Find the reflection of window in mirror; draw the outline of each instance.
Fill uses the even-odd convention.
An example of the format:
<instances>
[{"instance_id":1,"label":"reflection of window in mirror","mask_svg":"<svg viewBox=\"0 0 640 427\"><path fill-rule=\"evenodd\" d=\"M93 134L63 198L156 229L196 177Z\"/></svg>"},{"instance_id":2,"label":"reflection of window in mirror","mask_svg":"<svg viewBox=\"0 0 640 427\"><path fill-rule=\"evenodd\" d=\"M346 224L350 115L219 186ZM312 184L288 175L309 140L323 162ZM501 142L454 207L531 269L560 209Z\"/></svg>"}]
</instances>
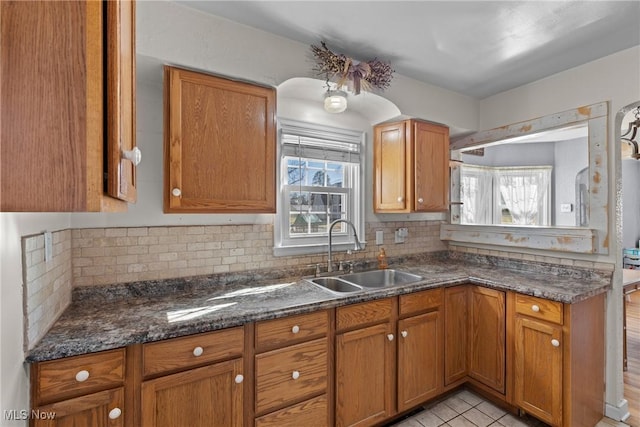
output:
<instances>
[{"instance_id":1,"label":"reflection of window in mirror","mask_svg":"<svg viewBox=\"0 0 640 427\"><path fill-rule=\"evenodd\" d=\"M475 146L471 149L461 150L460 183L461 198L460 219L462 224L495 225L556 226L587 226L589 181L587 172L589 163L588 128L585 124L551 130L487 144L481 147Z\"/></svg>"}]
</instances>

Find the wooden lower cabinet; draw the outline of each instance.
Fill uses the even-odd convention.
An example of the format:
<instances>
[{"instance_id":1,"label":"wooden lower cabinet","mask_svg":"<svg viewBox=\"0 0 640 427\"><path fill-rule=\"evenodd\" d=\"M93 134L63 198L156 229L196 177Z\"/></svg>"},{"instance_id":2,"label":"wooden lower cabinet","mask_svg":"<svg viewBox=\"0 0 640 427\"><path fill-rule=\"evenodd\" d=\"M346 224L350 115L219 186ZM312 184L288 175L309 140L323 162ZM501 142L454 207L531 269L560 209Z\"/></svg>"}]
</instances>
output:
<instances>
[{"instance_id":1,"label":"wooden lower cabinet","mask_svg":"<svg viewBox=\"0 0 640 427\"><path fill-rule=\"evenodd\" d=\"M393 415L394 360L395 355L394 329L392 323L388 322L344 333L338 334L336 338L336 426L366 426L378 423Z\"/></svg>"},{"instance_id":2,"label":"wooden lower cabinet","mask_svg":"<svg viewBox=\"0 0 640 427\"><path fill-rule=\"evenodd\" d=\"M399 320L398 325L398 375L397 379L398 395L398 411L401 412L412 408L440 394L443 388L442 363L443 352L442 343L441 313L437 311L427 313Z\"/></svg>"},{"instance_id":3,"label":"wooden lower cabinet","mask_svg":"<svg viewBox=\"0 0 640 427\"><path fill-rule=\"evenodd\" d=\"M505 394L505 373L506 331L505 292L478 286L470 286L469 320L468 375L472 378L500 393Z\"/></svg>"},{"instance_id":4,"label":"wooden lower cabinet","mask_svg":"<svg viewBox=\"0 0 640 427\"><path fill-rule=\"evenodd\" d=\"M243 366L242 359L235 359L142 382L142 427L243 427Z\"/></svg>"},{"instance_id":5,"label":"wooden lower cabinet","mask_svg":"<svg viewBox=\"0 0 640 427\"><path fill-rule=\"evenodd\" d=\"M74 398L36 408L31 414L31 426L36 427L65 427L69 426L78 427L125 427L123 412L124 408L124 388L117 388Z\"/></svg>"},{"instance_id":6,"label":"wooden lower cabinet","mask_svg":"<svg viewBox=\"0 0 640 427\"><path fill-rule=\"evenodd\" d=\"M444 293L444 327L445 331L444 336L444 385L448 386L464 380L467 376L468 372L467 359L469 313L468 315L469 285L458 286L445 288Z\"/></svg>"},{"instance_id":7,"label":"wooden lower cabinet","mask_svg":"<svg viewBox=\"0 0 640 427\"><path fill-rule=\"evenodd\" d=\"M497 401L525 411L555 427L582 427L596 425L604 413L605 353L604 349L605 297L604 293L570 305L525 295L469 285L423 291L227 329L85 355L33 364L31 370L32 409L43 417L31 420L30 427L117 427L127 425L149 427L237 427L364 426L379 425L467 382ZM44 419L53 412L55 419Z\"/></svg>"},{"instance_id":8,"label":"wooden lower cabinet","mask_svg":"<svg viewBox=\"0 0 640 427\"><path fill-rule=\"evenodd\" d=\"M516 316L515 323L515 404L527 412L552 425L557 426L561 425L562 419L562 350L559 345L562 340L562 326L552 324L521 316ZM558 343L557 347L552 344L554 342Z\"/></svg>"}]
</instances>

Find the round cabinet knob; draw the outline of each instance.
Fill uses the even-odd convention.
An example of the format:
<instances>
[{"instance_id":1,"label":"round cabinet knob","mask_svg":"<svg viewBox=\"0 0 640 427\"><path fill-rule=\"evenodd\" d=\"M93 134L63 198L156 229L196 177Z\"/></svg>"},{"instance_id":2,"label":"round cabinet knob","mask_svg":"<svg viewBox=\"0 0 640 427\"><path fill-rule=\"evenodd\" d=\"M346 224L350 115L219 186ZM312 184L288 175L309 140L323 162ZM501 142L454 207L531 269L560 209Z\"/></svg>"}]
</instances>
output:
<instances>
[{"instance_id":1,"label":"round cabinet knob","mask_svg":"<svg viewBox=\"0 0 640 427\"><path fill-rule=\"evenodd\" d=\"M405 330L401 332L401 336L404 338L406 338L408 336L408 332Z\"/></svg>"},{"instance_id":2,"label":"round cabinet knob","mask_svg":"<svg viewBox=\"0 0 640 427\"><path fill-rule=\"evenodd\" d=\"M203 353L203 348L199 346L193 349L193 355L197 357L201 356Z\"/></svg>"},{"instance_id":3,"label":"round cabinet knob","mask_svg":"<svg viewBox=\"0 0 640 427\"><path fill-rule=\"evenodd\" d=\"M90 375L88 371L86 370L82 370L78 372L77 372L75 376L76 381L81 382L82 382L86 381L89 377Z\"/></svg>"},{"instance_id":4,"label":"round cabinet knob","mask_svg":"<svg viewBox=\"0 0 640 427\"><path fill-rule=\"evenodd\" d=\"M235 383L239 384L243 382L244 378L243 375L239 374L237 375L236 375L235 379Z\"/></svg>"},{"instance_id":5,"label":"round cabinet knob","mask_svg":"<svg viewBox=\"0 0 640 427\"><path fill-rule=\"evenodd\" d=\"M531 310L534 312L538 312L540 311L540 307L537 305L532 305Z\"/></svg>"},{"instance_id":6,"label":"round cabinet knob","mask_svg":"<svg viewBox=\"0 0 640 427\"><path fill-rule=\"evenodd\" d=\"M397 199L398 202L403 202L404 198L401 196L400 195Z\"/></svg>"},{"instance_id":7,"label":"round cabinet knob","mask_svg":"<svg viewBox=\"0 0 640 427\"><path fill-rule=\"evenodd\" d=\"M121 409L116 407L110 411L108 415L110 419L114 420L120 417L122 413Z\"/></svg>"},{"instance_id":8,"label":"round cabinet knob","mask_svg":"<svg viewBox=\"0 0 640 427\"><path fill-rule=\"evenodd\" d=\"M138 166L141 161L142 156L141 152L138 147L135 147L131 150L123 150L122 153L122 158L129 160L133 163L134 166Z\"/></svg>"},{"instance_id":9,"label":"round cabinet knob","mask_svg":"<svg viewBox=\"0 0 640 427\"><path fill-rule=\"evenodd\" d=\"M394 337L394 335L392 334L388 334L387 337L389 341L393 341Z\"/></svg>"},{"instance_id":10,"label":"round cabinet knob","mask_svg":"<svg viewBox=\"0 0 640 427\"><path fill-rule=\"evenodd\" d=\"M419 202L420 204L424 203L424 199L422 198L418 198L417 202L418 200L418 204Z\"/></svg>"},{"instance_id":11,"label":"round cabinet knob","mask_svg":"<svg viewBox=\"0 0 640 427\"><path fill-rule=\"evenodd\" d=\"M560 344L558 340L557 339L553 339L552 338L551 343L554 347L559 347Z\"/></svg>"},{"instance_id":12,"label":"round cabinet knob","mask_svg":"<svg viewBox=\"0 0 640 427\"><path fill-rule=\"evenodd\" d=\"M173 196L177 197L181 196L181 190L178 188L173 188L171 192Z\"/></svg>"},{"instance_id":13,"label":"round cabinet knob","mask_svg":"<svg viewBox=\"0 0 640 427\"><path fill-rule=\"evenodd\" d=\"M300 332L300 327L298 325L294 325L291 330L293 334L296 334Z\"/></svg>"},{"instance_id":14,"label":"round cabinet knob","mask_svg":"<svg viewBox=\"0 0 640 427\"><path fill-rule=\"evenodd\" d=\"M292 377L295 381L296 380L300 377L300 375L299 371L293 371L292 373Z\"/></svg>"}]
</instances>

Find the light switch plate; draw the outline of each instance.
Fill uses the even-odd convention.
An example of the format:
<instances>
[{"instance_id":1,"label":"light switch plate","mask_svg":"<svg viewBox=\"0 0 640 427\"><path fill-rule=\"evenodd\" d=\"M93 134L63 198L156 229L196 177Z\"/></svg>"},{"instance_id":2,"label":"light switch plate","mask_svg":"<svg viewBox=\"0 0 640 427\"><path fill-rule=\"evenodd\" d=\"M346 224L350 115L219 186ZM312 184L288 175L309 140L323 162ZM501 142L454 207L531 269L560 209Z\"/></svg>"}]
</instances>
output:
<instances>
[{"instance_id":1,"label":"light switch plate","mask_svg":"<svg viewBox=\"0 0 640 427\"><path fill-rule=\"evenodd\" d=\"M376 230L376 245L382 245L384 242L384 231L382 230Z\"/></svg>"}]
</instances>

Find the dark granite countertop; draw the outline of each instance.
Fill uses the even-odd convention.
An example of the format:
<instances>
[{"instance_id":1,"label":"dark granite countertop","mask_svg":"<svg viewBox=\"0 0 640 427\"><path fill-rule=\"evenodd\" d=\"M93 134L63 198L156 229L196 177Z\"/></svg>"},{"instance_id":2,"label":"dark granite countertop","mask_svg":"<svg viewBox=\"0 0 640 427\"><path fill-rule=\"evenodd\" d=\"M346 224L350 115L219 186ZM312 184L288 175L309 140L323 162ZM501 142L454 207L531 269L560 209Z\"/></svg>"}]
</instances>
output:
<instances>
[{"instance_id":1,"label":"dark granite countertop","mask_svg":"<svg viewBox=\"0 0 640 427\"><path fill-rule=\"evenodd\" d=\"M28 353L27 362L42 361L111 349L137 343L143 343L231 327L251 322L302 313L438 287L470 283L537 296L565 303L574 303L607 291L611 286L611 272L560 266L549 264L465 254L434 253L390 260L390 267L420 275L425 279L407 285L336 295L303 280L300 271L263 271L115 285L103 287L88 287L75 289L73 302L38 344ZM359 266L368 270L375 266L368 264Z\"/></svg>"}]
</instances>

